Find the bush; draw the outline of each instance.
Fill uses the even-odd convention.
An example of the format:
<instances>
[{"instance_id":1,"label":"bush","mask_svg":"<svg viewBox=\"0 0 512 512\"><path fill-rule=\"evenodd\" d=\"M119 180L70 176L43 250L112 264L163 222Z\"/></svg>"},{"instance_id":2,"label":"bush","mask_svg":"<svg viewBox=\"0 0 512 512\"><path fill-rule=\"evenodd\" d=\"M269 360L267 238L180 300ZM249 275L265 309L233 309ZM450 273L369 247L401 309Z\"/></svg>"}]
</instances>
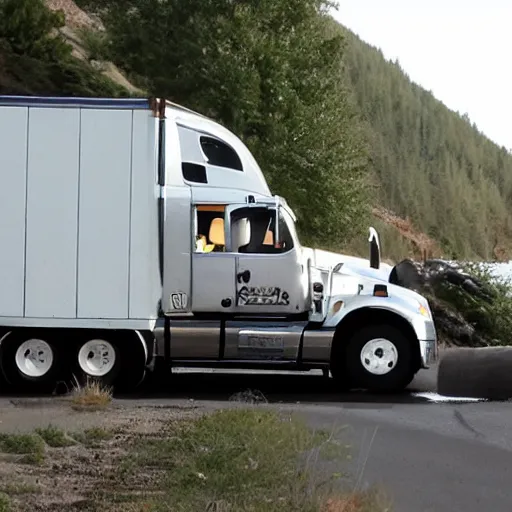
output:
<instances>
[{"instance_id":1,"label":"bush","mask_svg":"<svg viewBox=\"0 0 512 512\"><path fill-rule=\"evenodd\" d=\"M444 342L461 346L498 346L511 344L512 322L512 286L509 280L495 275L488 266L476 263L451 265L434 260L421 265L420 273L424 282L420 290L429 300L433 312L437 330Z\"/></svg>"},{"instance_id":2,"label":"bush","mask_svg":"<svg viewBox=\"0 0 512 512\"><path fill-rule=\"evenodd\" d=\"M108 35L103 32L87 28L83 28L78 31L79 36L83 43L84 47L87 51L89 60L95 60L99 61L104 60L111 60Z\"/></svg>"},{"instance_id":3,"label":"bush","mask_svg":"<svg viewBox=\"0 0 512 512\"><path fill-rule=\"evenodd\" d=\"M46 60L62 59L71 55L71 46L67 44L56 30L64 26L65 18L63 12L54 12L47 8L43 0L0 0L0 37L7 41L14 52L20 54Z\"/></svg>"},{"instance_id":4,"label":"bush","mask_svg":"<svg viewBox=\"0 0 512 512\"><path fill-rule=\"evenodd\" d=\"M15 53L7 44L0 39L0 94L9 94L65 96L127 97L129 93L126 89L110 80L87 64L71 56L61 61L49 61Z\"/></svg>"},{"instance_id":5,"label":"bush","mask_svg":"<svg viewBox=\"0 0 512 512\"><path fill-rule=\"evenodd\" d=\"M488 297L477 297L467 294L460 303L460 307L468 321L473 325L476 331L489 340L490 345L510 345L512 340L512 284L510 279L494 275L489 268L479 264L465 264L462 269L479 282Z\"/></svg>"},{"instance_id":6,"label":"bush","mask_svg":"<svg viewBox=\"0 0 512 512\"><path fill-rule=\"evenodd\" d=\"M50 11L42 0L0 0L0 94L117 97L130 95L128 91L88 65L72 56L71 48L57 30L64 25L64 13Z\"/></svg>"}]
</instances>

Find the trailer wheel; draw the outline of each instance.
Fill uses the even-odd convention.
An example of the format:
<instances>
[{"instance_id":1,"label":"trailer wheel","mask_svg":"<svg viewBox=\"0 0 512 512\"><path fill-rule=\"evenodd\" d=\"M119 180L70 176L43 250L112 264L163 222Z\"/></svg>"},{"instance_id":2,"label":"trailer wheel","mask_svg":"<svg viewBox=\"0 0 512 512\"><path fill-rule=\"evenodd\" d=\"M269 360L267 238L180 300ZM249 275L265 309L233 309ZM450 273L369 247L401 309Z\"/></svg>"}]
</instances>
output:
<instances>
[{"instance_id":1,"label":"trailer wheel","mask_svg":"<svg viewBox=\"0 0 512 512\"><path fill-rule=\"evenodd\" d=\"M128 391L138 386L145 376L147 349L144 339L137 331L109 332L99 332L93 337L82 338L76 346L74 357L74 374L79 383L83 384L89 381L99 381L102 385L115 387L116 391Z\"/></svg>"},{"instance_id":2,"label":"trailer wheel","mask_svg":"<svg viewBox=\"0 0 512 512\"><path fill-rule=\"evenodd\" d=\"M413 343L396 328L389 325L377 325L362 328L354 333L348 343L345 362L345 369L352 387L365 389L375 392L395 392L403 390L412 380L415 373Z\"/></svg>"},{"instance_id":3,"label":"trailer wheel","mask_svg":"<svg viewBox=\"0 0 512 512\"><path fill-rule=\"evenodd\" d=\"M0 348L0 359L2 372L7 382L17 390L23 391L34 390L45 392L52 390L56 383L61 362L55 341L50 334L42 334L20 331L13 331L8 333L2 338Z\"/></svg>"},{"instance_id":4,"label":"trailer wheel","mask_svg":"<svg viewBox=\"0 0 512 512\"><path fill-rule=\"evenodd\" d=\"M120 371L120 359L118 350L115 341L101 334L93 338L83 339L77 344L75 352L75 375L81 385L89 380L95 380L100 382L101 384L109 386L113 384Z\"/></svg>"}]
</instances>

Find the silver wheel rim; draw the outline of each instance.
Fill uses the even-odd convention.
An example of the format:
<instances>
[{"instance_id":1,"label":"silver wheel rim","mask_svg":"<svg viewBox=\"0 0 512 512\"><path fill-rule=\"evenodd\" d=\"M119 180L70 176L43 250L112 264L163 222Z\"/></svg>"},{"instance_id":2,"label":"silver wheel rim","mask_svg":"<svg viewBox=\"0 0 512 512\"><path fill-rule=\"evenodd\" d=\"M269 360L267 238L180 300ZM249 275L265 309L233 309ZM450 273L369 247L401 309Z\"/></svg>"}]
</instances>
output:
<instances>
[{"instance_id":1,"label":"silver wheel rim","mask_svg":"<svg viewBox=\"0 0 512 512\"><path fill-rule=\"evenodd\" d=\"M15 355L15 362L18 369L23 375L33 378L39 378L43 377L49 372L53 365L54 357L53 351L51 347L46 341L39 339L29 339L22 343L18 348Z\"/></svg>"},{"instance_id":2,"label":"silver wheel rim","mask_svg":"<svg viewBox=\"0 0 512 512\"><path fill-rule=\"evenodd\" d=\"M396 366L398 359L398 351L395 345L389 340L382 338L369 340L361 350L360 358L363 366L368 372L374 375L384 375L392 371Z\"/></svg>"},{"instance_id":3,"label":"silver wheel rim","mask_svg":"<svg viewBox=\"0 0 512 512\"><path fill-rule=\"evenodd\" d=\"M87 374L94 377L101 377L107 375L114 367L116 360L115 350L112 344L107 341L99 339L95 339L87 342L81 347L78 356L78 362L81 370Z\"/></svg>"}]
</instances>

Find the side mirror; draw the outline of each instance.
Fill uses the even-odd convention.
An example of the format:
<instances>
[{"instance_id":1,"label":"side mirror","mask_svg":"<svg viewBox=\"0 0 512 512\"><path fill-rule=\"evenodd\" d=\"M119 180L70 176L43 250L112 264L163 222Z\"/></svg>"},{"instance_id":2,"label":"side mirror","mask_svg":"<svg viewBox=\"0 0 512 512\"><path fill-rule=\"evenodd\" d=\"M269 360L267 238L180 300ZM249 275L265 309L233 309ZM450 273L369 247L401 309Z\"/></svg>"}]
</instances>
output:
<instances>
[{"instance_id":1,"label":"side mirror","mask_svg":"<svg viewBox=\"0 0 512 512\"><path fill-rule=\"evenodd\" d=\"M376 230L372 226L369 229L369 250L370 268L380 269L380 242L378 234Z\"/></svg>"},{"instance_id":2,"label":"side mirror","mask_svg":"<svg viewBox=\"0 0 512 512\"><path fill-rule=\"evenodd\" d=\"M332 272L336 273L337 271L338 273L341 268L342 268L343 264L341 261L340 263L336 264L332 270Z\"/></svg>"}]
</instances>

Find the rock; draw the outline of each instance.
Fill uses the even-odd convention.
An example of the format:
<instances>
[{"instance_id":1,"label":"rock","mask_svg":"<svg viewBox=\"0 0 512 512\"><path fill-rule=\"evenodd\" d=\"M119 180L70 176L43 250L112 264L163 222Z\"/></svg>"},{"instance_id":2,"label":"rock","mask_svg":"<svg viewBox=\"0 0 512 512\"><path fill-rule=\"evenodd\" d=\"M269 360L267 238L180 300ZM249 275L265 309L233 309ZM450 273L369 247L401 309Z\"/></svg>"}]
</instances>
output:
<instances>
[{"instance_id":1,"label":"rock","mask_svg":"<svg viewBox=\"0 0 512 512\"><path fill-rule=\"evenodd\" d=\"M389 282L395 284L408 288L416 290L420 289L425 284L425 278L421 264L408 259L406 259L395 266L390 273Z\"/></svg>"},{"instance_id":2,"label":"rock","mask_svg":"<svg viewBox=\"0 0 512 512\"><path fill-rule=\"evenodd\" d=\"M229 397L229 401L233 401L249 403L255 404L258 403L268 403L268 401L261 391L248 389L234 394Z\"/></svg>"},{"instance_id":3,"label":"rock","mask_svg":"<svg viewBox=\"0 0 512 512\"><path fill-rule=\"evenodd\" d=\"M440 361L438 370L437 387L438 393L445 396L482 398L498 400L512 399L512 347L503 347L462 348L446 351Z\"/></svg>"},{"instance_id":4,"label":"rock","mask_svg":"<svg viewBox=\"0 0 512 512\"><path fill-rule=\"evenodd\" d=\"M438 333L441 341L449 346L484 347L494 343L490 336L486 338L486 327L492 319L488 316L497 292L491 287L474 276L468 274L455 264L443 260L435 259L418 262L407 259L397 264L390 273L389 282L414 290L428 298Z\"/></svg>"}]
</instances>

